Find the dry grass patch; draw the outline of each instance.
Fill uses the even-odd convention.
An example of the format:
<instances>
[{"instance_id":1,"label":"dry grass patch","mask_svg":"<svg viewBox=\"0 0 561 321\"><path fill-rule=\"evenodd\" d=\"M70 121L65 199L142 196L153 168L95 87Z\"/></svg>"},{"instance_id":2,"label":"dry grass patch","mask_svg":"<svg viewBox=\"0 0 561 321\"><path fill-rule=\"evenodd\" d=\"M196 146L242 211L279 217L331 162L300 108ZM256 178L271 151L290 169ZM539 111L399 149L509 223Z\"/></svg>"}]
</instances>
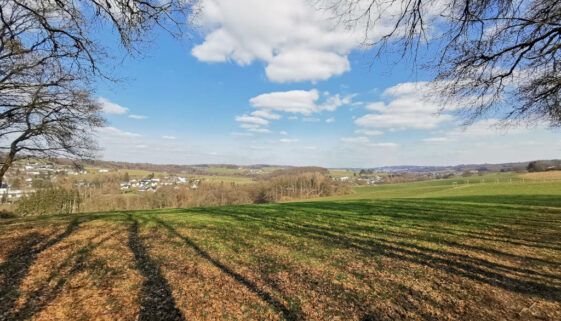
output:
<instances>
[{"instance_id":1,"label":"dry grass patch","mask_svg":"<svg viewBox=\"0 0 561 321\"><path fill-rule=\"evenodd\" d=\"M544 172L538 172L526 173L519 176L523 178L530 180L561 180L561 171L548 171Z\"/></svg>"}]
</instances>

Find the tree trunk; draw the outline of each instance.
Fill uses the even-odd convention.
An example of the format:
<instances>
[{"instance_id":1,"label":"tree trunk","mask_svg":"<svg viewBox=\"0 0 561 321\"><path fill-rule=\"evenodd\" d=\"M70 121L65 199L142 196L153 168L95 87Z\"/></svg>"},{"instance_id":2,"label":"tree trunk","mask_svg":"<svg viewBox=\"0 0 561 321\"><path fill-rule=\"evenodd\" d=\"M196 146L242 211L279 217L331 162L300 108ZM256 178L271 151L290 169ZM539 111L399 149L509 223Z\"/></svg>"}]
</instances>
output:
<instances>
[{"instance_id":1,"label":"tree trunk","mask_svg":"<svg viewBox=\"0 0 561 321\"><path fill-rule=\"evenodd\" d=\"M9 168L12 164L14 160L16 152L14 148L11 148L10 152L9 153L4 162L4 163L0 169L0 186L2 185L3 179L5 174Z\"/></svg>"}]
</instances>

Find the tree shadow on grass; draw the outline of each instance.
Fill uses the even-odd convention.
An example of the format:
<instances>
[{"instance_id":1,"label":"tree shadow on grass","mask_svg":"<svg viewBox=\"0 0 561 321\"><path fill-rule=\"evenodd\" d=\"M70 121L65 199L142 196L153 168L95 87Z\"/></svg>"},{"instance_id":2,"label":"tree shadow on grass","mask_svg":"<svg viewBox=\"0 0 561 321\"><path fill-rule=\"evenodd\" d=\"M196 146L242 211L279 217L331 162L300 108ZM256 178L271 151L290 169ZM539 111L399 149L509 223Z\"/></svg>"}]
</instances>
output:
<instances>
[{"instance_id":1,"label":"tree shadow on grass","mask_svg":"<svg viewBox=\"0 0 561 321\"><path fill-rule=\"evenodd\" d=\"M226 216L230 219L238 220L246 224L257 224L271 230L292 235L300 239L308 239L320 242L326 246L358 250L368 256L376 257L383 256L400 261L429 267L462 277L517 293L534 296L561 303L561 275L556 272L551 273L535 270L536 265L552 265L550 261L542 262L514 255L510 257L498 251L487 250L487 255L495 257L501 254L509 260L533 261L533 265L526 267L519 264L502 264L494 260L448 250L432 248L416 242L426 237L422 234L396 233L368 233L353 223L357 215L364 218L369 216L373 218L371 227L384 226L386 220L379 222L374 219L379 214L372 210L375 204L364 206L353 202L335 203L310 202L306 203L281 204L277 206L279 212L272 215L262 215L258 207L197 209L198 212L206 211L209 215ZM405 232L411 224L420 223L433 226L434 230L438 232L439 226L432 223L436 218L417 214L419 211L413 207L405 209L398 200L393 208L391 202L383 201L378 209L380 215L390 218L390 222L400 222L405 225L401 227ZM461 216L448 224L485 230L491 224L516 224L524 221L524 216L508 222L507 214L497 213L495 217L488 217L488 224L471 223L475 214L468 210L466 214L468 225L464 222L465 218ZM328 209L334 213L338 210L344 213L335 218L325 221L326 215L321 212ZM446 245L452 248L461 248L461 243L432 240L434 244ZM467 246L463 249L485 252L486 248L480 247L476 248ZM533 242L541 242L538 237ZM445 215L445 210L438 217ZM442 210L435 207L436 212Z\"/></svg>"},{"instance_id":2,"label":"tree shadow on grass","mask_svg":"<svg viewBox=\"0 0 561 321\"><path fill-rule=\"evenodd\" d=\"M36 233L31 233L20 240L18 246L7 256L6 261L0 265L0 275L2 275L2 281L0 281L0 320L10 320L7 317L15 306L15 303L20 295L20 286L23 280L27 275L30 268L36 260L38 255L42 252L55 245L73 233L78 227L80 222L73 220L62 233L41 245L39 244L49 238Z\"/></svg>"},{"instance_id":3,"label":"tree shadow on grass","mask_svg":"<svg viewBox=\"0 0 561 321\"><path fill-rule=\"evenodd\" d=\"M117 231L106 236L97 242L91 242L104 233L99 233L89 239L87 245L79 250L72 254L55 268L52 271L49 276L38 289L29 294L28 298L20 308L9 316L6 320L21 321L26 320L30 318L41 311L60 294L66 282L74 275L79 273L87 268L86 262L90 257L92 252L104 243L121 232ZM61 273L65 267L69 266L72 261L74 261L68 272L65 274ZM53 280L58 280L54 286L49 286Z\"/></svg>"},{"instance_id":4,"label":"tree shadow on grass","mask_svg":"<svg viewBox=\"0 0 561 321\"><path fill-rule=\"evenodd\" d=\"M183 314L177 307L170 287L166 280L162 275L161 271L157 264L151 260L138 234L138 222L134 219L129 232L129 247L134 255L136 262L136 267L146 279L142 286L140 302L141 306L139 320L144 321L168 320L173 321L185 321Z\"/></svg>"},{"instance_id":5,"label":"tree shadow on grass","mask_svg":"<svg viewBox=\"0 0 561 321\"><path fill-rule=\"evenodd\" d=\"M281 313L286 320L303 320L304 318L301 313L297 313L291 310L279 301L271 296L272 295L260 288L253 282L247 279L240 274L234 271L227 266L211 256L210 254L202 249L190 239L190 238L179 233L171 226L163 221L151 215L149 219L154 221L169 231L174 235L182 239L186 244L192 248L202 257L231 277L239 283L258 296L264 301L266 302L276 310Z\"/></svg>"}]
</instances>

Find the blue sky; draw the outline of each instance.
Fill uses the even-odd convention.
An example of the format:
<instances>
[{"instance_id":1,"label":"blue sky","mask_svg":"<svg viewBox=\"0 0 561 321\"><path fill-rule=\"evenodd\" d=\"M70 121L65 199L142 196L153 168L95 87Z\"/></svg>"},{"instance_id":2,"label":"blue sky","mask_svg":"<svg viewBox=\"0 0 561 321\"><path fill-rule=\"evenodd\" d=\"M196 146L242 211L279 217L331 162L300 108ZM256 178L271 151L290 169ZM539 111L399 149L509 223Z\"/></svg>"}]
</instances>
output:
<instances>
[{"instance_id":1,"label":"blue sky","mask_svg":"<svg viewBox=\"0 0 561 321\"><path fill-rule=\"evenodd\" d=\"M100 81L96 91L109 123L98 134L102 159L119 161L186 164L209 163L315 165L330 167L369 167L405 164L428 165L517 161L560 157L561 151L561 133L540 126L533 128L519 127L502 130L495 129L496 121L491 115L467 128L460 127L461 120L451 112L435 113L439 108L453 108L423 101L429 90L424 82L431 79L432 75L391 53L373 61L373 51L361 45L363 38L359 30L347 30L327 19L324 13L308 8L305 0L270 1L246 0L206 0L189 39L177 41L161 31L156 33L152 44L143 49L141 57L127 57L117 48L111 49L117 63L111 69L114 75L122 79L118 84ZM108 45L115 44L114 35L109 29L101 38ZM375 38L385 31L383 24L370 35ZM422 57L433 57L428 48Z\"/></svg>"}]
</instances>

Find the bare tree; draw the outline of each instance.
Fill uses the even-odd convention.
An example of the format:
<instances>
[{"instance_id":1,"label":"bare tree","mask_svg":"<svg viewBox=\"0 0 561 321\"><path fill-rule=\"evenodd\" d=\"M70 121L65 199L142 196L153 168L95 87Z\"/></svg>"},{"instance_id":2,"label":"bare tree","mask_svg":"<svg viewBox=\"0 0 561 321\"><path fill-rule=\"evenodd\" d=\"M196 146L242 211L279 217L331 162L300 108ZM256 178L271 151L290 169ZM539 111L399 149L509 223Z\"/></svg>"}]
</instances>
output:
<instances>
[{"instance_id":1,"label":"bare tree","mask_svg":"<svg viewBox=\"0 0 561 321\"><path fill-rule=\"evenodd\" d=\"M12 164L18 154L32 155L36 157L61 157L82 159L94 156L96 145L91 135L94 130L104 124L104 120L100 114L100 108L97 102L91 96L90 91L84 88L83 79L78 78L73 74L65 73L64 69L57 66L42 65L34 70L38 71L35 77L27 79L28 83L13 90L9 93L0 96L0 103L2 107L0 115L0 147L5 153L4 162L0 168L0 182L6 172ZM55 69L47 71L41 70L49 67Z\"/></svg>"},{"instance_id":2,"label":"bare tree","mask_svg":"<svg viewBox=\"0 0 561 321\"><path fill-rule=\"evenodd\" d=\"M363 28L365 45L376 47L378 56L389 48L401 48L403 55L416 54L422 44L429 44L431 53L436 53L436 60L425 62L436 74L433 83L451 103L459 104L468 124L488 113L493 113L505 120L521 120L531 124L546 121L551 126L561 126L560 90L561 86L561 1L555 0L347 0L338 1L319 0L323 7L331 9L339 20L353 28ZM379 36L372 36L376 30L390 30Z\"/></svg>"},{"instance_id":3,"label":"bare tree","mask_svg":"<svg viewBox=\"0 0 561 321\"><path fill-rule=\"evenodd\" d=\"M6 152L0 170L0 181L18 154L38 156L59 156L73 158L91 157L96 148L91 135L96 127L103 126L104 121L100 114L100 108L92 96L93 91L92 80L97 77L113 80L108 70L112 63L108 50L98 43L98 32L112 27L118 36L121 46L128 54L137 55L141 45L148 42L153 29L162 28L179 39L184 33L189 15L192 14L192 2L188 0L0 0L0 148Z\"/></svg>"}]
</instances>

